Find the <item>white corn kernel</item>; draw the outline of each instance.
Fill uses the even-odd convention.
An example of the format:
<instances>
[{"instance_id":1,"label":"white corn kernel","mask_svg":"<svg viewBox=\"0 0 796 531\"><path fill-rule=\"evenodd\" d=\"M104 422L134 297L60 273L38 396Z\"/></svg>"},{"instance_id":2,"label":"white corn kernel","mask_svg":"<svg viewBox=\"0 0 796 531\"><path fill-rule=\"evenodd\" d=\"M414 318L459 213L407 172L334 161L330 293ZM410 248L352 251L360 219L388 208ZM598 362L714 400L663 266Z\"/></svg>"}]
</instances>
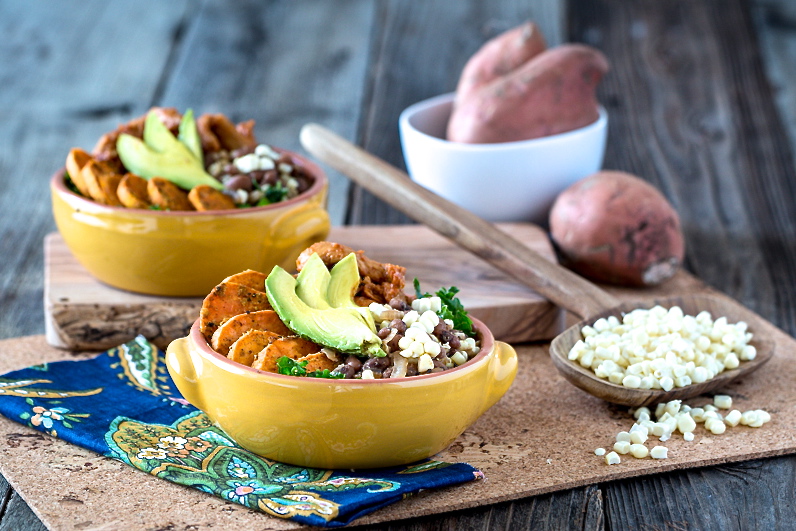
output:
<instances>
[{"instance_id":1,"label":"white corn kernel","mask_svg":"<svg viewBox=\"0 0 796 531\"><path fill-rule=\"evenodd\" d=\"M724 420L725 423L732 427L736 427L740 422L742 417L742 413L736 409L731 411L725 415Z\"/></svg>"},{"instance_id":2,"label":"white corn kernel","mask_svg":"<svg viewBox=\"0 0 796 531\"><path fill-rule=\"evenodd\" d=\"M648 437L646 433L641 431L635 431L630 434L631 441L630 441L633 445L638 444L642 444L646 441Z\"/></svg>"},{"instance_id":3,"label":"white corn kernel","mask_svg":"<svg viewBox=\"0 0 796 531\"><path fill-rule=\"evenodd\" d=\"M461 365L467 361L467 357L462 353L461 352L457 352L450 358L457 366Z\"/></svg>"},{"instance_id":4,"label":"white corn kernel","mask_svg":"<svg viewBox=\"0 0 796 531\"><path fill-rule=\"evenodd\" d=\"M650 456L654 459L664 459L668 458L668 448L661 446L654 446L650 451Z\"/></svg>"},{"instance_id":5,"label":"white corn kernel","mask_svg":"<svg viewBox=\"0 0 796 531\"><path fill-rule=\"evenodd\" d=\"M644 458L649 455L649 451L645 445L638 443L640 444L632 444L630 447L630 453L633 457L638 458Z\"/></svg>"},{"instance_id":6,"label":"white corn kernel","mask_svg":"<svg viewBox=\"0 0 796 531\"><path fill-rule=\"evenodd\" d=\"M692 432L696 427L696 423L692 416L688 413L682 413L677 416L677 430L684 434L688 432Z\"/></svg>"},{"instance_id":7,"label":"white corn kernel","mask_svg":"<svg viewBox=\"0 0 796 531\"><path fill-rule=\"evenodd\" d=\"M368 369L364 369L366 370L363 370L361 375L361 379L375 379L372 370Z\"/></svg>"},{"instance_id":8,"label":"white corn kernel","mask_svg":"<svg viewBox=\"0 0 796 531\"><path fill-rule=\"evenodd\" d=\"M600 456L602 456L606 454L606 450L603 448L596 448L594 451L595 455Z\"/></svg>"},{"instance_id":9,"label":"white corn kernel","mask_svg":"<svg viewBox=\"0 0 796 531\"><path fill-rule=\"evenodd\" d=\"M712 433L716 435L722 434L726 431L726 427L725 423L721 420L713 418L708 418L705 423L705 428Z\"/></svg>"},{"instance_id":10,"label":"white corn kernel","mask_svg":"<svg viewBox=\"0 0 796 531\"><path fill-rule=\"evenodd\" d=\"M731 396L727 395L715 395L714 398L713 403L717 408L722 409L731 409L732 405L732 400Z\"/></svg>"},{"instance_id":11,"label":"white corn kernel","mask_svg":"<svg viewBox=\"0 0 796 531\"><path fill-rule=\"evenodd\" d=\"M618 464L622 461L617 453L613 451L605 455L605 462L609 465Z\"/></svg>"},{"instance_id":12,"label":"white corn kernel","mask_svg":"<svg viewBox=\"0 0 796 531\"><path fill-rule=\"evenodd\" d=\"M630 442L631 440L631 435L629 432L623 431L619 432L616 436L616 442Z\"/></svg>"},{"instance_id":13,"label":"white corn kernel","mask_svg":"<svg viewBox=\"0 0 796 531\"><path fill-rule=\"evenodd\" d=\"M613 446L613 450L621 454L626 454L629 452L631 443L627 441L618 441Z\"/></svg>"},{"instance_id":14,"label":"white corn kernel","mask_svg":"<svg viewBox=\"0 0 796 531\"><path fill-rule=\"evenodd\" d=\"M650 418L651 412L649 408L643 406L638 408L633 412L633 417L637 420L642 420L641 417L645 415L646 415L646 419L649 420Z\"/></svg>"},{"instance_id":15,"label":"white corn kernel","mask_svg":"<svg viewBox=\"0 0 796 531\"><path fill-rule=\"evenodd\" d=\"M683 439L688 442L690 442L694 440L694 436L693 432L687 432L683 433Z\"/></svg>"},{"instance_id":16,"label":"white corn kernel","mask_svg":"<svg viewBox=\"0 0 796 531\"><path fill-rule=\"evenodd\" d=\"M427 354L422 354L418 360L417 368L419 373L424 373L429 371L434 368L434 363L431 357Z\"/></svg>"}]
</instances>

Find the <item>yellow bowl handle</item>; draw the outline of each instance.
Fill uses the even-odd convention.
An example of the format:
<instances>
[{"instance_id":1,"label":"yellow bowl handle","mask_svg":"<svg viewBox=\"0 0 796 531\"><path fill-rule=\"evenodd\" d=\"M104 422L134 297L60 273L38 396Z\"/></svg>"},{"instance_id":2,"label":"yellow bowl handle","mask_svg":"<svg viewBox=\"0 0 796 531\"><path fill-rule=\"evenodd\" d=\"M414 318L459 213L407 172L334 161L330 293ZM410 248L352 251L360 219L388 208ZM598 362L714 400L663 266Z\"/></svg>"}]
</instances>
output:
<instances>
[{"instance_id":1,"label":"yellow bowl handle","mask_svg":"<svg viewBox=\"0 0 796 531\"><path fill-rule=\"evenodd\" d=\"M513 382L517 372L518 364L518 359L517 354L513 347L506 343L499 341L495 341L494 350L490 361L489 370L490 379L486 399L486 409L495 404L508 390Z\"/></svg>"},{"instance_id":2,"label":"yellow bowl handle","mask_svg":"<svg viewBox=\"0 0 796 531\"><path fill-rule=\"evenodd\" d=\"M190 350L189 337L185 337L174 340L170 343L167 348L165 361L169 372L175 384L185 399L199 409L204 410L203 403L199 389L199 382Z\"/></svg>"}]
</instances>

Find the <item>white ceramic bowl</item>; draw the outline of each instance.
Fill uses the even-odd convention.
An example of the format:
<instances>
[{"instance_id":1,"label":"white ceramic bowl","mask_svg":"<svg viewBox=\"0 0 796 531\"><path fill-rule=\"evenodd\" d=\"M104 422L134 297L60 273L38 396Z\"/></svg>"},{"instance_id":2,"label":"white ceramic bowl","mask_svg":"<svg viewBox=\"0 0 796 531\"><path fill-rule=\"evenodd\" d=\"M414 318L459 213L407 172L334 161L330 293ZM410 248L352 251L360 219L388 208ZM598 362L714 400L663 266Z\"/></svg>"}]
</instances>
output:
<instances>
[{"instance_id":1,"label":"white ceramic bowl","mask_svg":"<svg viewBox=\"0 0 796 531\"><path fill-rule=\"evenodd\" d=\"M402 146L408 172L414 181L489 221L523 221L546 224L549 211L557 195L573 183L601 169L606 142L608 118L605 109L601 107L598 120L590 125L569 132L531 140L491 144L470 144L447 141L445 133L455 94L449 93L413 104L402 112L399 119L399 128Z\"/></svg>"}]
</instances>

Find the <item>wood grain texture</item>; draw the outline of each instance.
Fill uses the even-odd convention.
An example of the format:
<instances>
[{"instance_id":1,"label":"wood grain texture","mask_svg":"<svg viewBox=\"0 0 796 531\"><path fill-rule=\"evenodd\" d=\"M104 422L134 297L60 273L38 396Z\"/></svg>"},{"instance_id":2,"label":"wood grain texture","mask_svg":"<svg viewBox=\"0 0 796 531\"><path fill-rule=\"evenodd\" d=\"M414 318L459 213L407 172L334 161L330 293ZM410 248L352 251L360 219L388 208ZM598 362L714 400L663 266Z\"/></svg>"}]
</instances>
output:
<instances>
[{"instance_id":1,"label":"wood grain texture","mask_svg":"<svg viewBox=\"0 0 796 531\"><path fill-rule=\"evenodd\" d=\"M432 292L455 285L461 290L459 297L472 315L489 325L496 338L506 341L537 341L550 339L563 329L564 314L561 310L529 289L518 286L508 277L422 226L333 227L328 239L364 251L375 260L402 265L407 268L407 292L413 292L412 281L417 277L426 291ZM76 350L100 350L114 347L141 334L163 349L176 338L184 337L199 314L203 299L147 296L115 289L97 281L73 258L60 234L52 233L45 240L45 306L46 334L50 345ZM502 224L501 228L550 262L554 261L554 253L546 236L538 227L528 224ZM439 268L438 263L456 265L452 267Z\"/></svg>"},{"instance_id":2,"label":"wood grain texture","mask_svg":"<svg viewBox=\"0 0 796 531\"><path fill-rule=\"evenodd\" d=\"M570 0L569 19L571 39L598 46L615 66L605 79L599 95L608 108L611 121L605 167L633 172L658 186L673 204L682 218L686 239L686 266L704 281L740 300L791 334L796 333L796 284L794 277L796 219L792 216L795 178L792 152L762 63L748 1L708 1L634 2ZM789 528L796 519L796 509L789 502L780 502L781 490L792 496L793 456L727 467L618 482L603 486L607 523L621 528L687 528L714 529Z\"/></svg>"},{"instance_id":3,"label":"wood grain texture","mask_svg":"<svg viewBox=\"0 0 796 531\"><path fill-rule=\"evenodd\" d=\"M461 71L468 58L488 39L529 19L535 20L550 44L561 43L563 2L544 0L521 2L505 1L471 2L387 0L381 2L374 23L373 64L365 108L356 143L394 166L405 169L397 128L398 118L402 110L415 102L454 90ZM385 204L359 187L353 187L352 203L347 222L353 224L394 224L411 222L408 217Z\"/></svg>"},{"instance_id":4,"label":"wood grain texture","mask_svg":"<svg viewBox=\"0 0 796 531\"><path fill-rule=\"evenodd\" d=\"M445 462L467 462L483 471L487 479L447 489L429 490L363 517L358 523L373 524L479 508L462 519L456 514L445 517L443 525L484 522L489 527L501 525L492 520L493 509L485 505L515 500L510 514L499 511L494 516L516 523L515 518L535 522L524 525L567 528L575 521L599 519L597 500L591 499L584 487L619 480L796 452L796 426L788 421L796 412L796 362L796 341L756 316L749 319L758 333L775 342L778 355L752 376L735 381L721 390L733 397L733 406L743 411L763 407L772 413L772 421L758 429L739 425L716 437L699 426L691 443L676 435L666 442L670 456L664 460L623 458L621 465L609 466L593 453L596 447L610 447L619 431L627 431L634 421L627 408L609 404L566 383L553 366L545 344L517 345L519 361L517 379L503 398L436 457ZM203 530L226 524L255 525L261 529L280 529L293 525L136 471L122 463L98 456L0 417L0 469L52 529L72 529L81 522L113 521L116 527L157 528L170 521L177 529L191 525ZM41 335L0 342L0 372L46 361L85 357L48 347ZM682 272L675 283L650 294L654 297L666 297L672 290L688 288L696 294L708 290L700 282ZM66 511L52 510L65 495L82 502ZM127 503L117 505L105 503L122 495ZM638 294L630 291L614 294L625 300ZM531 498L575 488L573 493ZM710 401L706 396L689 403L695 406ZM563 425L573 435L561 434ZM407 526L423 525L411 520ZM137 509L144 504L147 512Z\"/></svg>"}]
</instances>

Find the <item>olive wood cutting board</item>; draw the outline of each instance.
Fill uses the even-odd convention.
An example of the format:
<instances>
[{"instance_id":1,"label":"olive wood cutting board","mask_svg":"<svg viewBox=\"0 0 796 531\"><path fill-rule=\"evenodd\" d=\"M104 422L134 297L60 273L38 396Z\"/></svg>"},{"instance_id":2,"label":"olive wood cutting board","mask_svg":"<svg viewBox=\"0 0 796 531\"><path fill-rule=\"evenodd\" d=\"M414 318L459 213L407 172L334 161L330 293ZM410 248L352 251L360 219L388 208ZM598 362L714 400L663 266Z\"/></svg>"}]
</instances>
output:
<instances>
[{"instance_id":1,"label":"olive wood cutting board","mask_svg":"<svg viewBox=\"0 0 796 531\"><path fill-rule=\"evenodd\" d=\"M327 239L366 251L366 255L376 260L406 266L407 292L412 292L412 279L418 278L424 291L434 292L441 287L457 286L460 290L459 297L471 314L485 322L499 340L521 342L551 339L563 329L563 312L531 290L422 225L334 227ZM113 288L95 280L70 252L61 236L55 232L45 238L45 293L44 300L46 338L51 345L75 350L107 349L129 340L141 333L163 349L172 340L186 335L193 321L198 317L203 298L171 298L141 295ZM546 235L539 227L529 224L505 224L500 227L552 261L554 253Z\"/></svg>"},{"instance_id":2,"label":"olive wood cutting board","mask_svg":"<svg viewBox=\"0 0 796 531\"><path fill-rule=\"evenodd\" d=\"M609 466L592 452L599 447L610 448L618 431L627 431L634 421L626 408L610 405L568 384L554 368L545 343L518 345L519 372L509 392L437 458L442 460L467 462L483 470L487 479L441 490L428 490L359 519L356 524L373 524L470 508L612 480L796 452L796 385L796 341L757 315L737 305L754 332L775 343L775 357L756 372L720 390L732 396L736 408L743 410L765 408L773 419L759 429L740 426L714 436L698 425L693 442L686 442L677 434L664 444L670 449L668 460L636 459L623 455L621 464ZM50 530L95 529L240 529L279 530L303 527L155 477L0 417L0 471ZM67 352L50 346L42 335L0 341L0 373L47 361L82 358L93 354ZM712 293L701 282L682 272L664 286L642 293L647 298L687 292ZM639 291L612 289L608 290L622 300L638 300ZM686 402L695 406L707 403L710 397L699 397ZM653 436L646 446L659 444Z\"/></svg>"}]
</instances>

